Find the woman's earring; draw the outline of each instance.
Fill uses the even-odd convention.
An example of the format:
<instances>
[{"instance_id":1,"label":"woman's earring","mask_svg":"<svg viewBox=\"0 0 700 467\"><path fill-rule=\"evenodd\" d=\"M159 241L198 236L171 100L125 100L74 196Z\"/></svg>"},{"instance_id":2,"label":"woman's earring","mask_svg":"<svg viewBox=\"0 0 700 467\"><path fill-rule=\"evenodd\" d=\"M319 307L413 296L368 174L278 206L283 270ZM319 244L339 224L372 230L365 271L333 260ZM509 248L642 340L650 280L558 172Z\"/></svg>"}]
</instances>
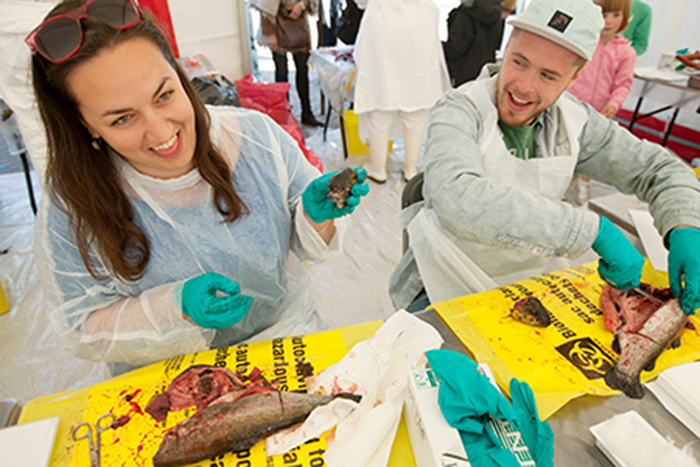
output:
<instances>
[{"instance_id":1,"label":"woman's earring","mask_svg":"<svg viewBox=\"0 0 700 467\"><path fill-rule=\"evenodd\" d=\"M102 138L93 136L92 139L91 144L93 148L97 151L98 151L101 149L100 144L101 139Z\"/></svg>"}]
</instances>

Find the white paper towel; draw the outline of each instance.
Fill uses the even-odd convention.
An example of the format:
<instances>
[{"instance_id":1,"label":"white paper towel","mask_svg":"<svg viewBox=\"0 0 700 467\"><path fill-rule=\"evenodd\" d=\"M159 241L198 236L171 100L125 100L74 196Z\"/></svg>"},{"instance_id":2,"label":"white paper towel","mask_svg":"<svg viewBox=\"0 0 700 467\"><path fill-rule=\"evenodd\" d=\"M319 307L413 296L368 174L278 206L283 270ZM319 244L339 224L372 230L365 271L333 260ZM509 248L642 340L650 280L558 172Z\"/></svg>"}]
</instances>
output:
<instances>
[{"instance_id":1,"label":"white paper towel","mask_svg":"<svg viewBox=\"0 0 700 467\"><path fill-rule=\"evenodd\" d=\"M404 311L400 311L391 316L373 337L357 344L341 361L312 378L307 379L307 389L310 393L331 394L346 392L363 395L359 405L344 399L338 399L326 406L316 409L302 425L276 434L267 438L266 449L268 456L285 452L322 433L336 424L335 436L327 438L328 448L324 456L327 465L331 467L386 466L401 415L409 372L425 363L425 351L441 347L442 339L437 330L430 325Z\"/></svg>"},{"instance_id":2,"label":"white paper towel","mask_svg":"<svg viewBox=\"0 0 700 467\"><path fill-rule=\"evenodd\" d=\"M656 229L653 224L653 219L649 211L635 210L630 209L628 211L633 220L634 224L647 256L650 260L655 270L667 272L668 270L667 262L668 252L663 244L663 239Z\"/></svg>"}]
</instances>

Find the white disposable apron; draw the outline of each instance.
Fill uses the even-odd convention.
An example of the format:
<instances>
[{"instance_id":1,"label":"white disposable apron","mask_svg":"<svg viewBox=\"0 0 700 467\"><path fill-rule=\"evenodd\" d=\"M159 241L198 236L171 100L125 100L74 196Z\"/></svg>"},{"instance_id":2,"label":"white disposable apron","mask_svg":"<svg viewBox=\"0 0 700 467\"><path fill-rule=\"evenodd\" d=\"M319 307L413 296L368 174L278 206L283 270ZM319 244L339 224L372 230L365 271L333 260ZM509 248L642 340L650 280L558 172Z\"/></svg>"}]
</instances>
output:
<instances>
[{"instance_id":1,"label":"white disposable apron","mask_svg":"<svg viewBox=\"0 0 700 467\"><path fill-rule=\"evenodd\" d=\"M469 241L456 237L442 228L435 212L428 208L422 208L408 225L412 248L423 283L431 303L480 292L502 285L553 270L553 258L530 252L496 247ZM561 200L573 176L579 150L578 138L587 119L586 111L565 99L560 99L556 104L562 109L562 128L566 133L570 150L569 154L523 160L512 156L508 151L500 135L498 124L498 113L494 103L496 76L490 79L474 81L471 86L462 88L484 118L484 129L479 144L484 170L484 177L494 185L507 186L555 200ZM566 258L557 258L555 270L565 267L570 264Z\"/></svg>"}]
</instances>

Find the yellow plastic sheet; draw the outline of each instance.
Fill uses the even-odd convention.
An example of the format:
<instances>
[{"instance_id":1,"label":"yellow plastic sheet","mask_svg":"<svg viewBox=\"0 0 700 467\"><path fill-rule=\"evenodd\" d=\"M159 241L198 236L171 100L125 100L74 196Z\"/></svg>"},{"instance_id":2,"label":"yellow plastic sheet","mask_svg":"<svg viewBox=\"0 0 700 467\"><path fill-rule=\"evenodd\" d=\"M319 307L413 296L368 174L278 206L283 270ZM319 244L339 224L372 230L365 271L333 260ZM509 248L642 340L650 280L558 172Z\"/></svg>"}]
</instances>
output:
<instances>
[{"instance_id":1,"label":"yellow plastic sheet","mask_svg":"<svg viewBox=\"0 0 700 467\"><path fill-rule=\"evenodd\" d=\"M485 292L438 303L433 306L438 314L465 347L469 349L479 363L488 363L500 387L507 391L510 380L514 377L529 384L534 392L541 418L545 420L572 399L585 394L610 395L620 393L607 387L603 379L604 374L617 363L618 357L611 347L615 334L605 329L600 297L604 284L597 274L597 261L514 283ZM679 349L663 351L653 371L641 373L642 383L650 380L669 367L696 360L700 355L700 342L697 329L700 321L692 316L696 330L685 329L682 335L682 344ZM519 300L530 295L536 296L555 318L547 328L533 327L522 323L509 316L512 307ZM656 287L668 287L667 275L654 270L648 261L644 269L642 280Z\"/></svg>"},{"instance_id":2,"label":"yellow plastic sheet","mask_svg":"<svg viewBox=\"0 0 700 467\"><path fill-rule=\"evenodd\" d=\"M50 467L75 467L89 465L89 447L86 440L75 442L71 437L71 429L82 421L94 424L101 415L110 412L118 419L128 416L128 421L120 427L103 431L101 437L101 462L107 466L152 466L152 459L168 429L196 412L195 406L168 415L163 423L156 422L144 409L152 396L165 390L172 380L191 365L206 364L226 367L238 374L247 375L257 366L269 381L278 383L280 390L290 391L304 388L303 378L297 375L296 364L309 362L317 373L341 360L355 344L374 335L383 322L375 321L326 332L234 346L182 356L154 364L88 388L35 399L29 402L22 412L19 423L25 423L57 415L61 417ZM308 467L324 466L323 454L326 448L326 433L319 439L311 441L287 453L266 458L264 440L247 451L231 453L191 465L203 467ZM401 465L415 465L408 440L399 433L391 459L401 459Z\"/></svg>"}]
</instances>

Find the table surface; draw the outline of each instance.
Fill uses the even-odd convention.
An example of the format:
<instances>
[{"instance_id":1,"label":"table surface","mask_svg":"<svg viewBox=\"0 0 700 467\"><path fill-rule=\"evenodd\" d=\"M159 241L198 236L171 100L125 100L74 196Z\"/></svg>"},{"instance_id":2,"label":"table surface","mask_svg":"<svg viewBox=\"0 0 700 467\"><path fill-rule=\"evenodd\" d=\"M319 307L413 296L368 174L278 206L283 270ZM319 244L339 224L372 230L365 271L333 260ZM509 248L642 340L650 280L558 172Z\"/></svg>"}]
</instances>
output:
<instances>
[{"instance_id":1,"label":"table surface","mask_svg":"<svg viewBox=\"0 0 700 467\"><path fill-rule=\"evenodd\" d=\"M688 91L696 93L700 93L700 89L693 88L683 84L678 84L678 82L675 82L652 77L646 75L641 71L635 70L634 77L643 80L651 82L660 84L671 87L676 88L683 91ZM691 76L687 75L688 80Z\"/></svg>"},{"instance_id":2,"label":"table surface","mask_svg":"<svg viewBox=\"0 0 700 467\"><path fill-rule=\"evenodd\" d=\"M700 443L697 437L663 407L651 392L645 389L646 394L642 400L630 399L622 394L611 397L604 397L588 395L572 400L548 420L555 434L554 464L558 466L574 466L578 467L613 466L611 462L595 444L595 439L588 429L616 415L633 410L637 412L665 438L672 440L677 447L682 448L689 444L689 448L696 458L700 460ZM441 334L445 341L442 347L472 356L432 309L416 313L416 316L434 326Z\"/></svg>"},{"instance_id":3,"label":"table surface","mask_svg":"<svg viewBox=\"0 0 700 467\"><path fill-rule=\"evenodd\" d=\"M629 212L630 209L635 210L648 210L648 204L641 201L635 196L618 193L612 195L591 199L588 203L588 208L593 211L608 218L613 223L623 228L633 235L638 236L633 220Z\"/></svg>"},{"instance_id":4,"label":"table surface","mask_svg":"<svg viewBox=\"0 0 700 467\"><path fill-rule=\"evenodd\" d=\"M642 75L635 73L634 80L630 92L630 96L636 96L640 98L648 99L688 111L693 112L700 112L700 89L693 88L689 86Z\"/></svg>"}]
</instances>

